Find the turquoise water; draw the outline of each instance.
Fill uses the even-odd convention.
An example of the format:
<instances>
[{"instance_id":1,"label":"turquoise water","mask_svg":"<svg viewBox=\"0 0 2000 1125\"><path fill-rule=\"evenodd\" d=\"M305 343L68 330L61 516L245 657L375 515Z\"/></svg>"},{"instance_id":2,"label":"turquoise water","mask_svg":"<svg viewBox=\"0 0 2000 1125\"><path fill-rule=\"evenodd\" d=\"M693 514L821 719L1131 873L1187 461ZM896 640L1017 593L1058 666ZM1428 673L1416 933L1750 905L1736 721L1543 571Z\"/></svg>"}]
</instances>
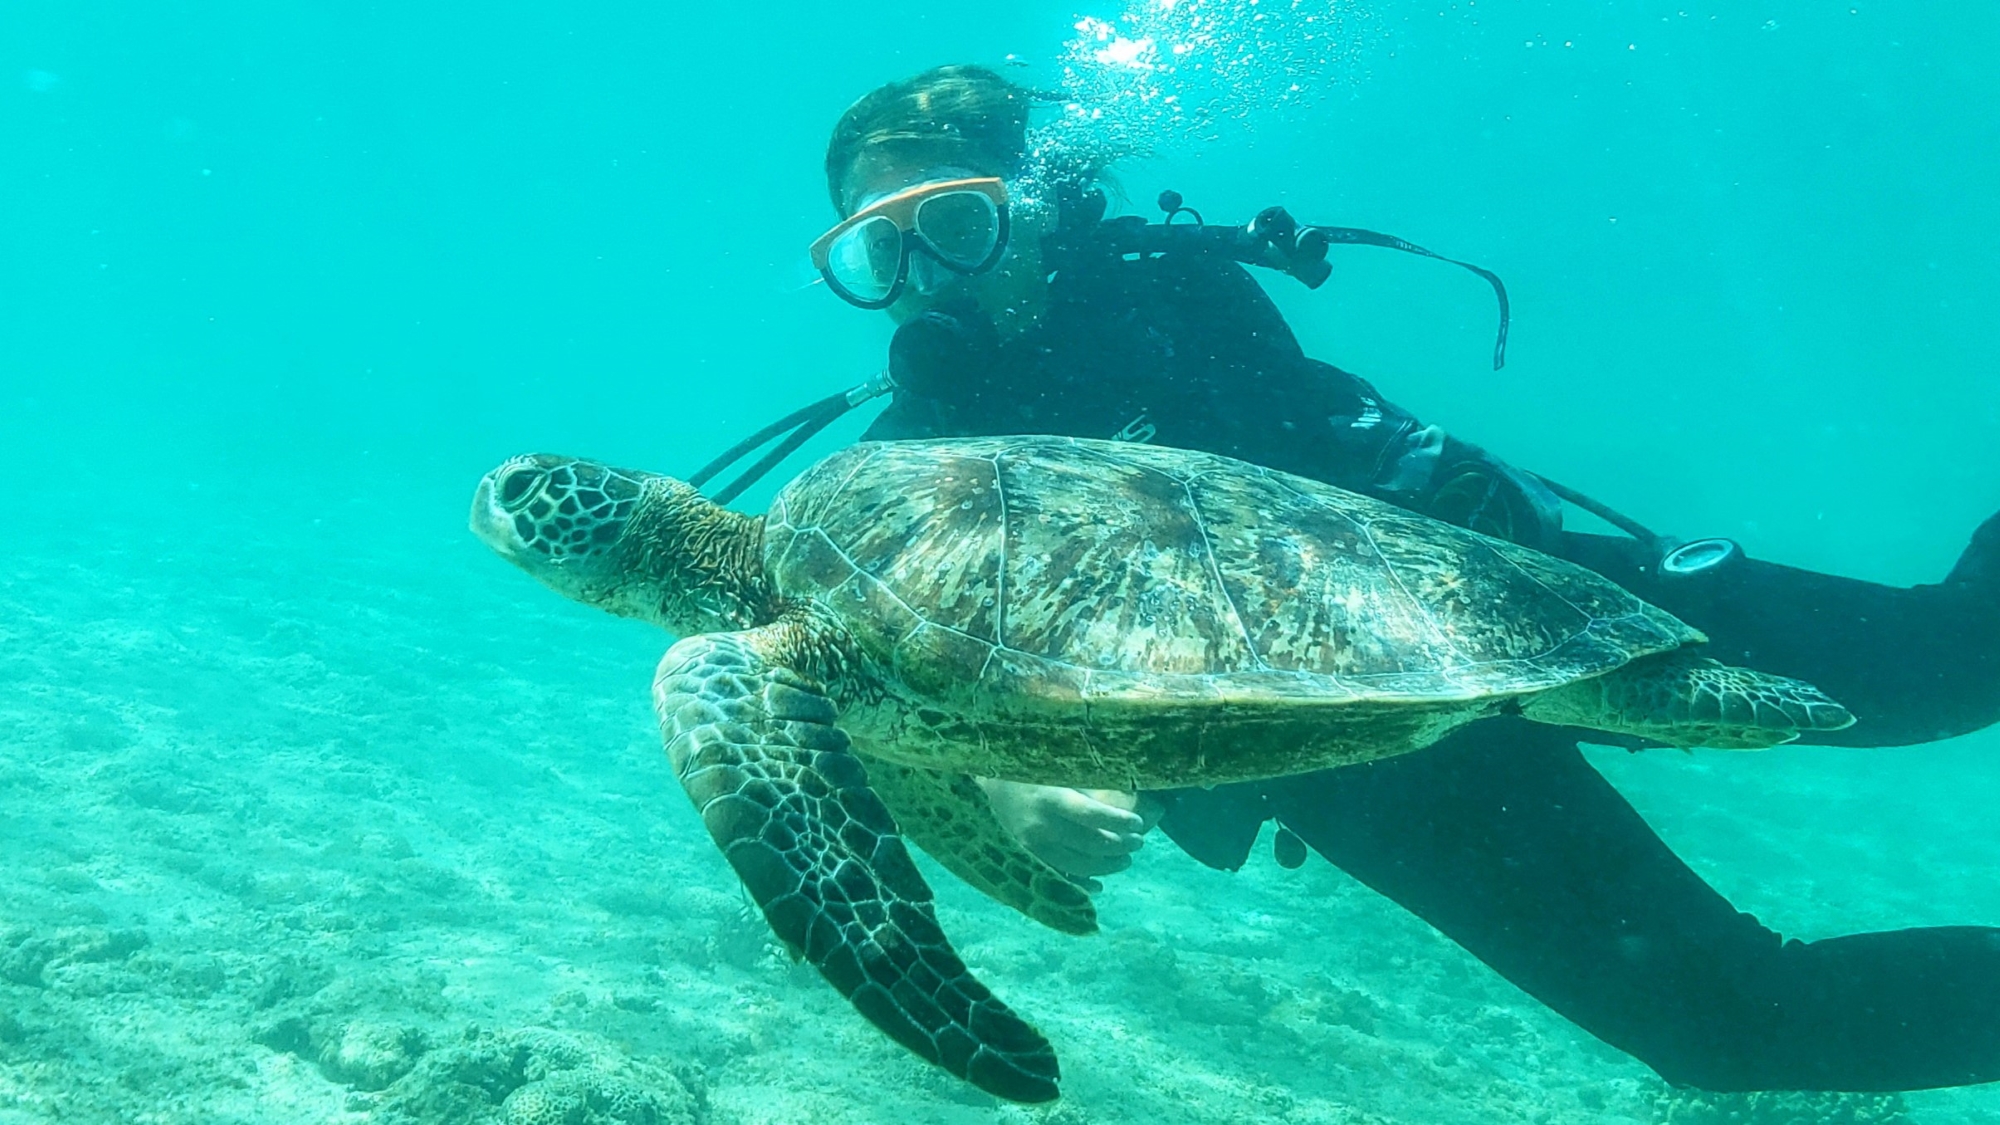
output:
<instances>
[{"instance_id":1,"label":"turquoise water","mask_svg":"<svg viewBox=\"0 0 2000 1125\"><path fill-rule=\"evenodd\" d=\"M818 163L832 118L872 85L941 62L1023 59L1022 81L1086 80L1099 95L1173 89L1208 115L1178 122L1111 105L1159 149L1121 173L1135 210L1168 185L1218 219L1279 202L1313 221L1382 228L1500 271L1516 300L1510 366L1487 371L1491 302L1475 279L1398 255L1345 251L1326 291L1270 283L1312 353L1364 374L1418 414L1677 533L1733 535L1756 556L1898 584L1937 580L2000 497L1999 297L2000 15L1981 5L1376 4L1371 10L1185 3L1117 26L1193 46L1180 70L1133 74L1072 43L1083 4L821 6L158 4L15 1L0 9L0 440L13 465L0 596L0 1122L487 1121L508 1091L589 1080L666 1119L717 1122L1415 1122L2000 1121L2000 1093L1986 1088L1825 1105L1688 1098L1530 1002L1471 958L1327 865L1213 874L1159 841L1101 897L1106 934L1086 942L1047 934L933 871L946 925L982 976L1048 1033L1065 1060L1065 1099L1054 1111L1003 1108L914 1062L862 1024L813 975L778 958L666 772L645 695L660 636L557 599L497 561L462 529L472 483L506 455L545 448L681 472L780 411L875 371L889 327L800 282L801 248L830 220ZM1795 937L2000 919L1992 873L1995 734L1916 749L1594 758L1686 859L1744 909Z\"/></svg>"}]
</instances>

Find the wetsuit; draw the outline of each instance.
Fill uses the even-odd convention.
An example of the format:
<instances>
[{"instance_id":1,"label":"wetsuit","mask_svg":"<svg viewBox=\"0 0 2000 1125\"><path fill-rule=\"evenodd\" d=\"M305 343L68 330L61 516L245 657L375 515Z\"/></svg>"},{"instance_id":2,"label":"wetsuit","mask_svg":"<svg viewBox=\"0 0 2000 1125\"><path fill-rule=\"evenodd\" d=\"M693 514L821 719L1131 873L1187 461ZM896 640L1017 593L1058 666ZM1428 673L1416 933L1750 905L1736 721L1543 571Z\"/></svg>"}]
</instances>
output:
<instances>
[{"instance_id":1,"label":"wetsuit","mask_svg":"<svg viewBox=\"0 0 2000 1125\"><path fill-rule=\"evenodd\" d=\"M1263 821L1273 817L1329 860L1417 914L1551 1008L1677 1083L1712 1089L1902 1090L2000 1080L2000 929L1953 926L1790 943L1734 908L1679 860L1577 749L1578 732L1503 719L1478 723L1419 753L1296 778L1172 794L1163 829L1197 859L1222 868L1241 866ZM1226 454L1343 486L1530 543L1592 567L1710 633L1716 657L1810 680L1850 707L1860 722L1816 741L1884 745L1930 741L2000 721L2000 516L1988 522L1946 583L1902 590L1740 558L1692 581L1655 579L1649 554L1627 540L1564 533L1534 481L1390 405L1363 380L1308 358L1256 281L1235 264L1196 258L1125 259L1055 254L1049 308L1038 326L1002 345L976 316L924 315L899 328L890 361L902 389L866 435L871 439L1034 433L1126 438Z\"/></svg>"}]
</instances>

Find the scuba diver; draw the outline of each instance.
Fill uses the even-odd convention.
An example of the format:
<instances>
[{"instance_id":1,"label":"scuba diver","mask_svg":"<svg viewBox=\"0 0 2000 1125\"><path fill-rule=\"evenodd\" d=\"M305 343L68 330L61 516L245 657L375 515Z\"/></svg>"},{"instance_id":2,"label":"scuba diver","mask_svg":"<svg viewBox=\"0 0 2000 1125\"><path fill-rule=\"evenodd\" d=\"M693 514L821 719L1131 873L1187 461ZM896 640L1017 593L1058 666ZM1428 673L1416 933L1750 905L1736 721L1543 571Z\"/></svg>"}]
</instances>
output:
<instances>
[{"instance_id":1,"label":"scuba diver","mask_svg":"<svg viewBox=\"0 0 2000 1125\"><path fill-rule=\"evenodd\" d=\"M697 485L774 435L796 431L718 498L727 499L851 405L893 391L865 440L1041 433L1147 441L1222 454L1331 483L1584 564L1709 633L1714 657L1817 683L1860 718L1852 729L1806 740L1873 747L1931 742L2000 721L2000 514L1986 522L1943 582L1902 590L1750 559L1726 539L1677 543L1409 415L1360 378L1307 356L1245 263L1276 268L1316 286L1327 245L1352 242L1440 256L1374 231L1301 227L1275 208L1247 228L1211 228L1168 192L1166 223L1106 218L1098 167L1032 168L1027 120L1036 95L981 67L942 67L868 93L841 116L826 154L827 185L841 221L811 247L828 288L858 308L887 310L897 323L886 376L768 426L693 478ZM1276 819L1278 862L1296 868L1309 848L1421 917L1539 1001L1678 1084L1713 1090L1906 1091L2000 1080L2000 928L1940 927L1790 942L1734 908L1676 857L1578 749L1576 732L1493 718L1413 755L1272 782L1137 796L982 780L996 813L1037 855L1080 877L1120 871L1154 822L1196 860L1231 871L1243 865L1265 820ZM1629 538L1569 533L1560 526L1564 499L1612 519ZM1008 186L1034 172L1054 205L1010 208Z\"/></svg>"}]
</instances>

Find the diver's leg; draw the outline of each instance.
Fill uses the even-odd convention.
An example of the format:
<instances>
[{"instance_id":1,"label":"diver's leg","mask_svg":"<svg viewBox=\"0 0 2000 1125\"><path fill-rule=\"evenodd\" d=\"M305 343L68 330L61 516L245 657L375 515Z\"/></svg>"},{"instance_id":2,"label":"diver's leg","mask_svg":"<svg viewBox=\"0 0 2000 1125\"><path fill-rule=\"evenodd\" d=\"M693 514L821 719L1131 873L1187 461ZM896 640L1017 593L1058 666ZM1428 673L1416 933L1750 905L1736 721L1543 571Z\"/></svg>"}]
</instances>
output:
<instances>
[{"instance_id":1,"label":"diver's leg","mask_svg":"<svg viewBox=\"0 0 2000 1125\"><path fill-rule=\"evenodd\" d=\"M1603 574L1709 634L1708 654L1722 661L1808 681L1848 708L1859 721L1846 731L1811 731L1804 742L1866 746L1908 745L1962 735L2000 721L2000 515L1980 527L1955 568L1942 584L1897 588L1742 557L1698 575L1662 579L1655 571L1652 553L1626 538L1565 534L1562 555Z\"/></svg>"},{"instance_id":2,"label":"diver's leg","mask_svg":"<svg viewBox=\"0 0 2000 1125\"><path fill-rule=\"evenodd\" d=\"M2000 929L1957 928L1860 935L1805 945L1789 942L1740 913L1681 862L1575 748L1572 733L1508 719L1476 724L1419 753L1266 784L1278 819L1335 864L1425 919L1522 989L1601 1039L1634 1055L1671 1081L1711 1089L1914 1089L2000 1079Z\"/></svg>"}]
</instances>

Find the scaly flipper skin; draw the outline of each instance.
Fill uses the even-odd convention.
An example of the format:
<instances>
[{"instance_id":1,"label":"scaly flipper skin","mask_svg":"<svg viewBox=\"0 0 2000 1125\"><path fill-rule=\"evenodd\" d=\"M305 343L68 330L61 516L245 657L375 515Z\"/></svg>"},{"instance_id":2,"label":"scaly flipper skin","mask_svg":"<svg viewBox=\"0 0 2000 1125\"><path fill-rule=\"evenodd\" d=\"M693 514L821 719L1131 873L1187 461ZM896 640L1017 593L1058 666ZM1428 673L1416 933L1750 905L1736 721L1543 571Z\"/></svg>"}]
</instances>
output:
<instances>
[{"instance_id":1,"label":"scaly flipper skin","mask_svg":"<svg viewBox=\"0 0 2000 1125\"><path fill-rule=\"evenodd\" d=\"M1603 675L1547 691L1524 701L1523 714L1537 721L1624 733L1674 746L1731 749L1760 749L1791 741L1804 732L1841 730L1854 724L1854 717L1843 707L1803 681L1726 665L1686 651L1641 659Z\"/></svg>"},{"instance_id":2,"label":"scaly flipper skin","mask_svg":"<svg viewBox=\"0 0 2000 1125\"><path fill-rule=\"evenodd\" d=\"M873 787L891 810L906 836L951 872L995 900L1058 931L1079 936L1097 933L1097 919L1087 886L1035 857L994 816L985 794L971 776L909 767L871 758L866 769Z\"/></svg>"},{"instance_id":3,"label":"scaly flipper skin","mask_svg":"<svg viewBox=\"0 0 2000 1125\"><path fill-rule=\"evenodd\" d=\"M741 632L693 636L672 646L660 665L653 693L672 765L712 836L782 941L810 962L871 1021L909 1049L995 1096L1028 1103L1058 1097L1059 1064L1046 1040L979 984L953 950L936 919L931 894L908 854L886 807L871 788L846 736L834 726L835 706L813 683L772 657L799 648L799 622L785 620Z\"/></svg>"}]
</instances>

